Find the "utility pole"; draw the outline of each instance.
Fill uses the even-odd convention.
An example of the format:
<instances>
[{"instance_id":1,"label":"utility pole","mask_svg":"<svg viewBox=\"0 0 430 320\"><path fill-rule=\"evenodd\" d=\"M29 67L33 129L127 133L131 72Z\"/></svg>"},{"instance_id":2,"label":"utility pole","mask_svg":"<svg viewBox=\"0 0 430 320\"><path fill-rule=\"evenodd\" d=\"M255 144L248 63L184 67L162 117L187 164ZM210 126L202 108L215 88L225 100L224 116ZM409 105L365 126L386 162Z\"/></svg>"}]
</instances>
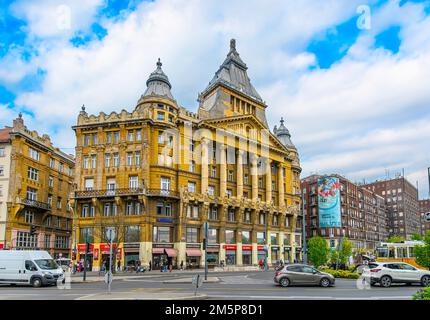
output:
<instances>
[{"instance_id":1,"label":"utility pole","mask_svg":"<svg viewBox=\"0 0 430 320\"><path fill-rule=\"evenodd\" d=\"M207 280L208 271L207 254L208 235L209 224L206 220L203 225L204 229L204 233L205 237L203 240L203 247L205 259L205 280Z\"/></svg>"},{"instance_id":2,"label":"utility pole","mask_svg":"<svg viewBox=\"0 0 430 320\"><path fill-rule=\"evenodd\" d=\"M109 229L110 245L110 252L109 263L108 280L108 292L110 295L111 291L112 273L112 257L113 237L114 239L113 230L111 229Z\"/></svg>"},{"instance_id":3,"label":"utility pole","mask_svg":"<svg viewBox=\"0 0 430 320\"><path fill-rule=\"evenodd\" d=\"M307 250L306 231L306 225L305 212L305 208L304 204L305 202L304 191L302 187L301 194L302 202L301 206L302 210L302 237L303 263L306 264L307 264Z\"/></svg>"},{"instance_id":4,"label":"utility pole","mask_svg":"<svg viewBox=\"0 0 430 320\"><path fill-rule=\"evenodd\" d=\"M85 246L84 263L84 268L83 279L84 283L86 281L86 277L87 261L87 256L89 249L88 236L88 232L86 232L85 237Z\"/></svg>"}]
</instances>

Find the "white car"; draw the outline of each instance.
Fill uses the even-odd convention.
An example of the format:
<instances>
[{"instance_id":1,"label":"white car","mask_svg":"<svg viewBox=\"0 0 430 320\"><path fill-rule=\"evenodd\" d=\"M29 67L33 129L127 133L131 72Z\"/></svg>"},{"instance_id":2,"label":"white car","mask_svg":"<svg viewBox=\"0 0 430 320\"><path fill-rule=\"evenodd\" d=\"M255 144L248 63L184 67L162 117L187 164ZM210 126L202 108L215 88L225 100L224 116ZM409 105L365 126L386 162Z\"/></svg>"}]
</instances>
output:
<instances>
[{"instance_id":1,"label":"white car","mask_svg":"<svg viewBox=\"0 0 430 320\"><path fill-rule=\"evenodd\" d=\"M409 264L401 262L372 262L368 264L369 269L364 271L363 274L365 277L366 275L370 277L370 284L374 286L377 282L383 287L390 287L392 283L407 283L405 284L419 283L423 286L430 286L430 270L425 270L419 269Z\"/></svg>"}]
</instances>

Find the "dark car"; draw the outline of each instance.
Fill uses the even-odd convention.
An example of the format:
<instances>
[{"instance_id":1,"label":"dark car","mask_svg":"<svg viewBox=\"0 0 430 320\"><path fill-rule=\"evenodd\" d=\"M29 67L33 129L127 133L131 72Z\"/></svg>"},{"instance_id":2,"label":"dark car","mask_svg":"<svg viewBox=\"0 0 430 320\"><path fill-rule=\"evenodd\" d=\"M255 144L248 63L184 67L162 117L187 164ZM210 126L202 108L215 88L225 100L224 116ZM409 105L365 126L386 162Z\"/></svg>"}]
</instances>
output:
<instances>
[{"instance_id":1,"label":"dark car","mask_svg":"<svg viewBox=\"0 0 430 320\"><path fill-rule=\"evenodd\" d=\"M289 264L284 267L280 270L276 271L274 279L274 282L278 284L283 287L287 287L291 285L318 285L323 287L327 287L335 285L335 279L332 275L318 270L311 266L303 264Z\"/></svg>"}]
</instances>

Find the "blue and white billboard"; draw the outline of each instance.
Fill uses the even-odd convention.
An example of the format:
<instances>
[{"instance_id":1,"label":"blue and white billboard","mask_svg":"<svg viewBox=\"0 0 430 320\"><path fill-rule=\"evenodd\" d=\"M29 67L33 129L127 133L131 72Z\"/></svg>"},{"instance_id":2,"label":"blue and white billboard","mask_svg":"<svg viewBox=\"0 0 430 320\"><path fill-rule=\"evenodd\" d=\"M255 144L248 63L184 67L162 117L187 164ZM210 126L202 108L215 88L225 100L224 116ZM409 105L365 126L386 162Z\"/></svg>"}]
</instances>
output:
<instances>
[{"instance_id":1,"label":"blue and white billboard","mask_svg":"<svg viewBox=\"0 0 430 320\"><path fill-rule=\"evenodd\" d=\"M341 227L341 216L340 193L340 186L339 179L334 177L324 177L318 179L318 196L319 218L319 227L322 228Z\"/></svg>"}]
</instances>

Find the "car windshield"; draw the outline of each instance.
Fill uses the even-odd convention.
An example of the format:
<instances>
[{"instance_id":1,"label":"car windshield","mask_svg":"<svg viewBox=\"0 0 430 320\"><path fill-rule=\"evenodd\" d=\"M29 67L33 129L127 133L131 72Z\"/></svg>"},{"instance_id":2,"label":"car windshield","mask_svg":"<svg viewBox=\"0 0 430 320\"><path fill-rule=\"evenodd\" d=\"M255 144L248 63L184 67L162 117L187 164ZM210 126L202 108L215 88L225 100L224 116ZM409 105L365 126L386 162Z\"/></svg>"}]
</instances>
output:
<instances>
[{"instance_id":1,"label":"car windshield","mask_svg":"<svg viewBox=\"0 0 430 320\"><path fill-rule=\"evenodd\" d=\"M50 259L38 259L40 260L35 260L36 264L40 267L39 268L46 270L54 270L58 268L58 266L57 264L54 260Z\"/></svg>"}]
</instances>

